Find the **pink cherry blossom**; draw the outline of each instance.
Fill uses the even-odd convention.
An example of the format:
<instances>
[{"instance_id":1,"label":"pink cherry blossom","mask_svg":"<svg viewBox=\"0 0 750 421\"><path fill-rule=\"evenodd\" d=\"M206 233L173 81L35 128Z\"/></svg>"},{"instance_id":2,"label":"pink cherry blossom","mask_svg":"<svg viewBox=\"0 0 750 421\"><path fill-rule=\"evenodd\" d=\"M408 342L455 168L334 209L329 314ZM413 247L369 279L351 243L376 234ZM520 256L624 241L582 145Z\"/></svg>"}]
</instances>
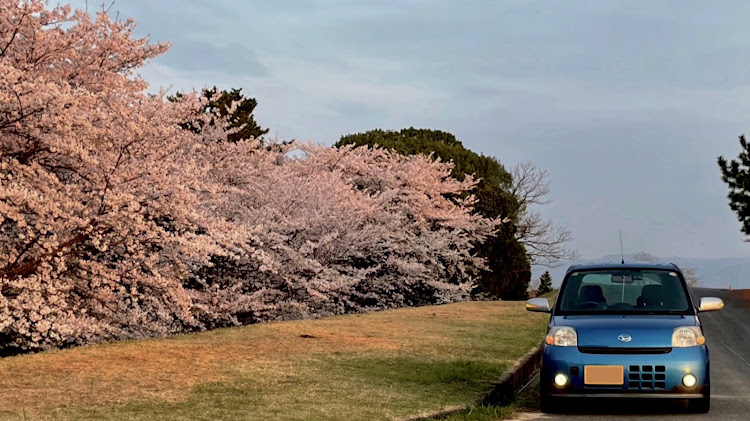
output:
<instances>
[{"instance_id":1,"label":"pink cherry blossom","mask_svg":"<svg viewBox=\"0 0 750 421\"><path fill-rule=\"evenodd\" d=\"M422 156L401 156L378 148L336 149L310 143L264 145L254 139L237 143L215 142L228 134L217 123L197 134L180 128L180 124L195 118L203 98L195 91L173 104L164 95L146 95L147 84L134 72L169 47L133 37L133 20L113 21L102 11L93 18L68 6L50 8L40 0L0 0L0 333L0 348L34 350L119 339L151 337L235 324L346 313L401 306L441 303L464 298L483 262L472 254L472 244L490 234L499 223L471 214L472 198L461 196L476 184L473 180L458 181L450 177L451 165Z\"/></svg>"}]
</instances>

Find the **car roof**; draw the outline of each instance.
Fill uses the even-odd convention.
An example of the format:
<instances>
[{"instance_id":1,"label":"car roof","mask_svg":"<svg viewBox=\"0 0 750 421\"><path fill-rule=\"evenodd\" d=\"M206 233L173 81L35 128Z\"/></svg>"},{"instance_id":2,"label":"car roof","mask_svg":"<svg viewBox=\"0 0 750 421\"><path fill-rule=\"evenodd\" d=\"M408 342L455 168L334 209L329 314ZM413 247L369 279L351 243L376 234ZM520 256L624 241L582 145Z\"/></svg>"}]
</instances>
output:
<instances>
[{"instance_id":1,"label":"car roof","mask_svg":"<svg viewBox=\"0 0 750 421\"><path fill-rule=\"evenodd\" d=\"M601 262L597 263L591 263L572 265L566 270L566 275L573 271L578 271L602 269L646 269L669 270L681 272L678 266L672 263L664 264L666 263L638 262Z\"/></svg>"}]
</instances>

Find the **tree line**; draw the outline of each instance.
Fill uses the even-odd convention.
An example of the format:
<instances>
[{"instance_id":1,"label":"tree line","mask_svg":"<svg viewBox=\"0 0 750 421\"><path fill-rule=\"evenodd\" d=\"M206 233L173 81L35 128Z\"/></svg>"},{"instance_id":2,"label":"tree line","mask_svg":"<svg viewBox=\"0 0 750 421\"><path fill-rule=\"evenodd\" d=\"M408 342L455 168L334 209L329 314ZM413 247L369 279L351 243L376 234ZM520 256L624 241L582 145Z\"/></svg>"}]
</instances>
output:
<instances>
[{"instance_id":1,"label":"tree line","mask_svg":"<svg viewBox=\"0 0 750 421\"><path fill-rule=\"evenodd\" d=\"M237 89L146 95L147 83L134 72L169 46L133 36L134 20L112 20L104 11L93 16L65 5L52 8L40 0L7 3L0 11L0 353L4 354L121 339L151 337L241 324L452 302L480 293L507 298L525 298L532 262L550 263L569 255L565 245L570 233L543 220L532 207L543 202L547 191L546 174L526 163L509 172L495 159L470 152L451 134L434 130L375 131L345 136L332 148L305 142L265 140L268 129L261 128L252 115L257 103Z\"/></svg>"}]
</instances>

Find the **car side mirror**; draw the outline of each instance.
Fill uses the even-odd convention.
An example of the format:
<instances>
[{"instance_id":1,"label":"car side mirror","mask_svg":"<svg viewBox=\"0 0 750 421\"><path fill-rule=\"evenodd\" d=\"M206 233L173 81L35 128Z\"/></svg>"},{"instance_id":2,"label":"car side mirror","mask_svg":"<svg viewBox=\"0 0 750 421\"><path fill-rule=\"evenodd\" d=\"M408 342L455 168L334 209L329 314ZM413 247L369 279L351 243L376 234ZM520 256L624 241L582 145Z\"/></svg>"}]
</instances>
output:
<instances>
[{"instance_id":1,"label":"car side mirror","mask_svg":"<svg viewBox=\"0 0 750 421\"><path fill-rule=\"evenodd\" d=\"M526 303L526 308L528 311L549 313L550 309L548 300L544 298L531 298Z\"/></svg>"},{"instance_id":2,"label":"car side mirror","mask_svg":"<svg viewBox=\"0 0 750 421\"><path fill-rule=\"evenodd\" d=\"M702 297L699 301L698 311L701 312L711 311L715 311L723 309L724 303L722 299L715 297Z\"/></svg>"}]
</instances>

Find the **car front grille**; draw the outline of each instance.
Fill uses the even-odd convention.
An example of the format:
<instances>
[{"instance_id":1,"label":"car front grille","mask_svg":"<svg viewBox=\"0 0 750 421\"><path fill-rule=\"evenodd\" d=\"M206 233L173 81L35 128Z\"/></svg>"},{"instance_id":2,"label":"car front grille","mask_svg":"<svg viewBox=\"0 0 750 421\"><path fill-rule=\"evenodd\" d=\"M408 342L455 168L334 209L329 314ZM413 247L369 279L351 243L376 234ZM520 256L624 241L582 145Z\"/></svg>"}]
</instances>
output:
<instances>
[{"instance_id":1,"label":"car front grille","mask_svg":"<svg viewBox=\"0 0 750 421\"><path fill-rule=\"evenodd\" d=\"M628 389L635 390L651 390L666 389L666 368L662 365L641 365L630 365L628 368Z\"/></svg>"},{"instance_id":2,"label":"car front grille","mask_svg":"<svg viewBox=\"0 0 750 421\"><path fill-rule=\"evenodd\" d=\"M594 354L665 354L670 353L673 349L670 347L663 347L659 348L651 347L648 348L638 347L578 347L579 351L583 353Z\"/></svg>"}]
</instances>

